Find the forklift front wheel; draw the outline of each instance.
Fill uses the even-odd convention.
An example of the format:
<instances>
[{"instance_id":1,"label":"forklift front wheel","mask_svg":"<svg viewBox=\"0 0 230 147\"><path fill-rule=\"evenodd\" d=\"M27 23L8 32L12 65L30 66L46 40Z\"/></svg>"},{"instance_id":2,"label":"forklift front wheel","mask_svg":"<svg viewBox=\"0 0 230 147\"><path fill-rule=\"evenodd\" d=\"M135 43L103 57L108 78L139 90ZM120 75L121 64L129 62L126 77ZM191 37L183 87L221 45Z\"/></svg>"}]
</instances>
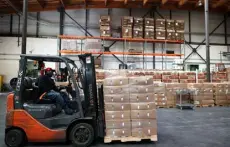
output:
<instances>
[{"instance_id":1,"label":"forklift front wheel","mask_svg":"<svg viewBox=\"0 0 230 147\"><path fill-rule=\"evenodd\" d=\"M9 130L7 133L6 131L5 138L5 144L9 147L20 147L24 142L24 134L21 130L17 129L13 129Z\"/></svg>"},{"instance_id":2,"label":"forklift front wheel","mask_svg":"<svg viewBox=\"0 0 230 147\"><path fill-rule=\"evenodd\" d=\"M80 124L76 124L72 129L69 136L71 141L73 145L73 146L82 147L88 147L94 140L94 131L93 127L89 124L85 123L78 123Z\"/></svg>"}]
</instances>

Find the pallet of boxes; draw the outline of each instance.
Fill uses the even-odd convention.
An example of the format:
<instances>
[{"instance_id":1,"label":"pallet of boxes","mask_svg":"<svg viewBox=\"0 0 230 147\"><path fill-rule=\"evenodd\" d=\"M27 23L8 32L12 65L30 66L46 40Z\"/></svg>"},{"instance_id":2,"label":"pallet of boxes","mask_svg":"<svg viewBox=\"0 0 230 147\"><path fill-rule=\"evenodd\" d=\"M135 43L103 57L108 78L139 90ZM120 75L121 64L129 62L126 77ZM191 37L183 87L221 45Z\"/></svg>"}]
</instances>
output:
<instances>
[{"instance_id":1,"label":"pallet of boxes","mask_svg":"<svg viewBox=\"0 0 230 147\"><path fill-rule=\"evenodd\" d=\"M154 100L153 87L153 82L151 77L132 77L116 76L118 77L106 78L104 81L104 91L105 113L105 121L106 131L105 129L106 134L104 138L104 143L109 143L113 141L129 142L130 141L140 141L143 139L149 139L152 141L157 141L157 129L156 112L156 108Z\"/></svg>"},{"instance_id":2,"label":"pallet of boxes","mask_svg":"<svg viewBox=\"0 0 230 147\"><path fill-rule=\"evenodd\" d=\"M215 104L218 106L227 106L229 105L229 101L228 98L229 92L228 92L230 88L228 84L224 83L217 83L215 84L214 85L214 91L215 95L214 93L215 97Z\"/></svg>"},{"instance_id":3,"label":"pallet of boxes","mask_svg":"<svg viewBox=\"0 0 230 147\"><path fill-rule=\"evenodd\" d=\"M110 24L111 20L110 16L101 16L100 19L99 24L100 22L100 36L103 37L111 37L111 25Z\"/></svg>"},{"instance_id":4,"label":"pallet of boxes","mask_svg":"<svg viewBox=\"0 0 230 147\"><path fill-rule=\"evenodd\" d=\"M122 38L132 38L133 36L132 32L133 28L132 30L133 24L133 17L129 16L125 16L123 17L122 18L121 24L122 26Z\"/></svg>"}]
</instances>

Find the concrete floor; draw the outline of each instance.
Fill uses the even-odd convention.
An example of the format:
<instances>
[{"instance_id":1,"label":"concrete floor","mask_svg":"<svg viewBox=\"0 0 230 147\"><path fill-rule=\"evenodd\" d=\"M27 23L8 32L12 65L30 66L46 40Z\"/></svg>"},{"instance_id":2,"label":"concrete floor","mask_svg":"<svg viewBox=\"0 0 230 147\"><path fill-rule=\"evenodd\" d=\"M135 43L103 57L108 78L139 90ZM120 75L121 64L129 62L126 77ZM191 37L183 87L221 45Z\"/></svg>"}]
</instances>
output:
<instances>
[{"instance_id":1,"label":"concrete floor","mask_svg":"<svg viewBox=\"0 0 230 147\"><path fill-rule=\"evenodd\" d=\"M98 141L91 146L97 146L104 147L108 146L115 147L127 146L134 147L146 146L157 147L230 147L230 107L213 107L211 108L198 108L194 110L164 109L158 109L158 142L155 143L151 142L129 143L120 143L118 142L109 144L105 144L101 141ZM4 127L5 111L6 97L0 93L0 109L1 107L0 116L0 147L5 147L4 142ZM63 147L71 147L69 146L58 143L59 144L45 145L47 144L37 145L28 146L30 147L34 146L37 147L56 147L54 146Z\"/></svg>"}]
</instances>

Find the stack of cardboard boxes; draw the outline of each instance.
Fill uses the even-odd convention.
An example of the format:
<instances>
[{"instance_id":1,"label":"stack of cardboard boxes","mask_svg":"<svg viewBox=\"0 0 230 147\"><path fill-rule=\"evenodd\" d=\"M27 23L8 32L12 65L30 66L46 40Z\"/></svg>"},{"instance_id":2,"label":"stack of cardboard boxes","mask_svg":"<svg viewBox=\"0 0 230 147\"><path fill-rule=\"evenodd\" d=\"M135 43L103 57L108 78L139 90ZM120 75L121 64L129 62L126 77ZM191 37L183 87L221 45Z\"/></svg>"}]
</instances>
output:
<instances>
[{"instance_id":1,"label":"stack of cardboard boxes","mask_svg":"<svg viewBox=\"0 0 230 147\"><path fill-rule=\"evenodd\" d=\"M184 20L175 20L175 32L176 30L175 35L175 39L178 40L184 40L184 28L185 30L184 25L185 24Z\"/></svg>"},{"instance_id":2,"label":"stack of cardboard boxes","mask_svg":"<svg viewBox=\"0 0 230 147\"><path fill-rule=\"evenodd\" d=\"M115 78L111 78L105 79L103 83L104 87L104 93L105 113L106 134L107 139L108 138L115 138L131 136L131 127L130 112L129 93L128 78L126 77L113 77Z\"/></svg>"},{"instance_id":3,"label":"stack of cardboard boxes","mask_svg":"<svg viewBox=\"0 0 230 147\"><path fill-rule=\"evenodd\" d=\"M110 16L101 16L100 19L100 36L103 37L111 37L111 29L110 24L111 20Z\"/></svg>"},{"instance_id":4,"label":"stack of cardboard boxes","mask_svg":"<svg viewBox=\"0 0 230 147\"><path fill-rule=\"evenodd\" d=\"M196 73L194 72L179 72L179 77L180 83L196 83Z\"/></svg>"},{"instance_id":5,"label":"stack of cardboard boxes","mask_svg":"<svg viewBox=\"0 0 230 147\"><path fill-rule=\"evenodd\" d=\"M165 83L157 82L155 83L154 84L154 92L155 102L156 106L161 107L166 107L167 105L167 99L165 93Z\"/></svg>"},{"instance_id":6,"label":"stack of cardboard boxes","mask_svg":"<svg viewBox=\"0 0 230 147\"><path fill-rule=\"evenodd\" d=\"M175 40L176 39L175 36L175 21L173 20L167 19L166 22L166 39L169 40Z\"/></svg>"},{"instance_id":7,"label":"stack of cardboard boxes","mask_svg":"<svg viewBox=\"0 0 230 147\"><path fill-rule=\"evenodd\" d=\"M143 18L134 17L133 33L133 38L143 38Z\"/></svg>"},{"instance_id":8,"label":"stack of cardboard boxes","mask_svg":"<svg viewBox=\"0 0 230 147\"><path fill-rule=\"evenodd\" d=\"M144 21L144 27L145 33L144 34L144 38L149 39L154 39L155 33L154 34L155 30L155 22L153 18L145 18Z\"/></svg>"},{"instance_id":9,"label":"stack of cardboard boxes","mask_svg":"<svg viewBox=\"0 0 230 147\"><path fill-rule=\"evenodd\" d=\"M165 31L166 25L166 20L164 19L156 19L155 24L156 28L155 33L156 39L160 39L165 40L166 38L166 29Z\"/></svg>"},{"instance_id":10,"label":"stack of cardboard boxes","mask_svg":"<svg viewBox=\"0 0 230 147\"><path fill-rule=\"evenodd\" d=\"M167 71L169 72L165 71L163 72L162 73L162 82L167 83L179 83L179 81L178 72L176 71Z\"/></svg>"},{"instance_id":11,"label":"stack of cardboard boxes","mask_svg":"<svg viewBox=\"0 0 230 147\"><path fill-rule=\"evenodd\" d=\"M220 81L220 83L223 82L227 81L228 79L227 80L228 76L227 78L227 72L213 72L212 75L212 82L214 82L219 83Z\"/></svg>"},{"instance_id":12,"label":"stack of cardboard boxes","mask_svg":"<svg viewBox=\"0 0 230 147\"><path fill-rule=\"evenodd\" d=\"M156 108L154 99L153 86L153 82L152 77L142 76L144 77L128 77L123 75L123 73L118 73L115 71L109 71L105 74L109 76L104 81L104 93L105 113L106 135L104 139L105 142L110 142L114 140L129 141L139 141L142 139L150 139L153 141L157 141L157 129L156 112ZM111 75L118 75L112 78Z\"/></svg>"},{"instance_id":13,"label":"stack of cardboard boxes","mask_svg":"<svg viewBox=\"0 0 230 147\"><path fill-rule=\"evenodd\" d=\"M153 86L153 82L152 77L147 77L149 76L143 77L130 77L129 79L130 97L131 111L132 137L137 137L143 139L150 139L154 141L156 141L157 137L157 132L156 111L156 106L154 100Z\"/></svg>"},{"instance_id":14,"label":"stack of cardboard boxes","mask_svg":"<svg viewBox=\"0 0 230 147\"><path fill-rule=\"evenodd\" d=\"M207 78L206 73L202 72L203 73L198 73L197 78L197 82L199 83L203 83L207 82Z\"/></svg>"},{"instance_id":15,"label":"stack of cardboard boxes","mask_svg":"<svg viewBox=\"0 0 230 147\"><path fill-rule=\"evenodd\" d=\"M227 78L228 81L230 81L230 68L226 68Z\"/></svg>"},{"instance_id":16,"label":"stack of cardboard boxes","mask_svg":"<svg viewBox=\"0 0 230 147\"><path fill-rule=\"evenodd\" d=\"M228 89L229 89L228 85L223 83L224 84L220 83L219 84L215 84L215 89L214 87L215 95L215 104L218 105L227 105L229 104L228 99L228 95L227 97L228 93Z\"/></svg>"},{"instance_id":17,"label":"stack of cardboard boxes","mask_svg":"<svg viewBox=\"0 0 230 147\"><path fill-rule=\"evenodd\" d=\"M122 25L122 38L132 38L133 37L132 33L133 21L133 17L129 16L126 16L122 17L122 23L121 21Z\"/></svg>"}]
</instances>

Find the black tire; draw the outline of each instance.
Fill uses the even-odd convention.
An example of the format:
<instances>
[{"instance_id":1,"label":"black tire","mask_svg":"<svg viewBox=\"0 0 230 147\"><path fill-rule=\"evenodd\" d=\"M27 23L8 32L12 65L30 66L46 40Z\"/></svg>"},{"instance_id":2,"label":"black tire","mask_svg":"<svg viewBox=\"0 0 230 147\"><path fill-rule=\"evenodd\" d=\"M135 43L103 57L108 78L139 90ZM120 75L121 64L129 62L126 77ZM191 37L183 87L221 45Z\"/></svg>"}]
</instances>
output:
<instances>
[{"instance_id":1,"label":"black tire","mask_svg":"<svg viewBox=\"0 0 230 147\"><path fill-rule=\"evenodd\" d=\"M6 131L5 138L5 143L7 146L8 147L20 147L24 144L25 138L24 132L18 129L13 129L9 130L7 133Z\"/></svg>"},{"instance_id":2,"label":"black tire","mask_svg":"<svg viewBox=\"0 0 230 147\"><path fill-rule=\"evenodd\" d=\"M80 147L88 147L94 140L94 130L92 126L92 125L85 123L79 123L72 127L72 129L70 131L69 138L73 146Z\"/></svg>"}]
</instances>

